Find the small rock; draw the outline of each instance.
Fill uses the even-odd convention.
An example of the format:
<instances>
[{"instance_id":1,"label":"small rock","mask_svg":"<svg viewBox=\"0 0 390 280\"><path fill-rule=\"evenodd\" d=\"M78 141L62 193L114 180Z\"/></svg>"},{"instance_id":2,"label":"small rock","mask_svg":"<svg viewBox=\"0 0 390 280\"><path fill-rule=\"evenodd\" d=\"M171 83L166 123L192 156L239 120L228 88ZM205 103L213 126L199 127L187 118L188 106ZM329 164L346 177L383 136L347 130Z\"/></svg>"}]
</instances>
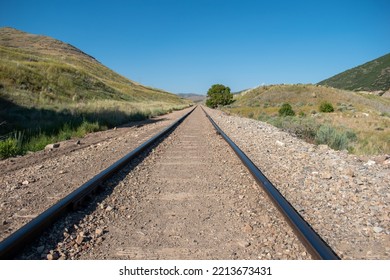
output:
<instances>
[{"instance_id":1,"label":"small rock","mask_svg":"<svg viewBox=\"0 0 390 280\"><path fill-rule=\"evenodd\" d=\"M381 156L376 156L374 159L374 161L378 164L385 164L387 160L388 161L390 158L390 156L388 155L379 155Z\"/></svg>"},{"instance_id":2,"label":"small rock","mask_svg":"<svg viewBox=\"0 0 390 280\"><path fill-rule=\"evenodd\" d=\"M276 143L275 141L276 145L283 147L285 146L285 143L284 143L280 141L276 141Z\"/></svg>"},{"instance_id":3,"label":"small rock","mask_svg":"<svg viewBox=\"0 0 390 280\"><path fill-rule=\"evenodd\" d=\"M332 175L328 172L324 172L322 173L321 174L321 179L329 179L327 180L332 179Z\"/></svg>"},{"instance_id":4,"label":"small rock","mask_svg":"<svg viewBox=\"0 0 390 280\"><path fill-rule=\"evenodd\" d=\"M56 260L60 257L59 256L57 252L55 252L47 254L47 260Z\"/></svg>"},{"instance_id":5,"label":"small rock","mask_svg":"<svg viewBox=\"0 0 390 280\"><path fill-rule=\"evenodd\" d=\"M383 228L379 227L373 227L373 231L376 233L381 233L383 230Z\"/></svg>"},{"instance_id":6,"label":"small rock","mask_svg":"<svg viewBox=\"0 0 390 280\"><path fill-rule=\"evenodd\" d=\"M241 247L245 248L250 246L252 244L250 242L246 241L238 241L237 244Z\"/></svg>"},{"instance_id":7,"label":"small rock","mask_svg":"<svg viewBox=\"0 0 390 280\"><path fill-rule=\"evenodd\" d=\"M107 206L105 210L108 211L112 211L114 209L110 206Z\"/></svg>"},{"instance_id":8,"label":"small rock","mask_svg":"<svg viewBox=\"0 0 390 280\"><path fill-rule=\"evenodd\" d=\"M240 195L238 196L240 200L244 198L246 196L242 195Z\"/></svg>"},{"instance_id":9,"label":"small rock","mask_svg":"<svg viewBox=\"0 0 390 280\"><path fill-rule=\"evenodd\" d=\"M68 172L65 170L61 170L60 169L59 174L64 174Z\"/></svg>"},{"instance_id":10,"label":"small rock","mask_svg":"<svg viewBox=\"0 0 390 280\"><path fill-rule=\"evenodd\" d=\"M80 145L81 143L80 139L79 141L78 139L75 143L75 145Z\"/></svg>"},{"instance_id":11,"label":"small rock","mask_svg":"<svg viewBox=\"0 0 390 280\"><path fill-rule=\"evenodd\" d=\"M346 176L347 175L351 177L355 177L355 174L353 170L352 169L348 169L346 172Z\"/></svg>"},{"instance_id":12,"label":"small rock","mask_svg":"<svg viewBox=\"0 0 390 280\"><path fill-rule=\"evenodd\" d=\"M53 144L49 144L45 146L45 150L49 150L57 148L61 147L60 146L60 144L59 143L55 143Z\"/></svg>"},{"instance_id":13,"label":"small rock","mask_svg":"<svg viewBox=\"0 0 390 280\"><path fill-rule=\"evenodd\" d=\"M76 239L76 243L79 245L83 242L84 238L84 236L78 235Z\"/></svg>"},{"instance_id":14,"label":"small rock","mask_svg":"<svg viewBox=\"0 0 390 280\"><path fill-rule=\"evenodd\" d=\"M30 181L26 180L22 182L22 185L28 185L30 183L28 182Z\"/></svg>"},{"instance_id":15,"label":"small rock","mask_svg":"<svg viewBox=\"0 0 390 280\"><path fill-rule=\"evenodd\" d=\"M375 164L376 164L376 162L372 160L368 160L364 165L365 166L371 166Z\"/></svg>"},{"instance_id":16,"label":"small rock","mask_svg":"<svg viewBox=\"0 0 390 280\"><path fill-rule=\"evenodd\" d=\"M317 149L322 152L326 151L330 148L328 146L324 144L321 144L317 146Z\"/></svg>"},{"instance_id":17,"label":"small rock","mask_svg":"<svg viewBox=\"0 0 390 280\"><path fill-rule=\"evenodd\" d=\"M243 232L250 233L253 231L253 227L249 224L246 224L242 229Z\"/></svg>"},{"instance_id":18,"label":"small rock","mask_svg":"<svg viewBox=\"0 0 390 280\"><path fill-rule=\"evenodd\" d=\"M103 229L99 228L98 227L95 231L96 236L98 237L102 235L103 233Z\"/></svg>"}]
</instances>

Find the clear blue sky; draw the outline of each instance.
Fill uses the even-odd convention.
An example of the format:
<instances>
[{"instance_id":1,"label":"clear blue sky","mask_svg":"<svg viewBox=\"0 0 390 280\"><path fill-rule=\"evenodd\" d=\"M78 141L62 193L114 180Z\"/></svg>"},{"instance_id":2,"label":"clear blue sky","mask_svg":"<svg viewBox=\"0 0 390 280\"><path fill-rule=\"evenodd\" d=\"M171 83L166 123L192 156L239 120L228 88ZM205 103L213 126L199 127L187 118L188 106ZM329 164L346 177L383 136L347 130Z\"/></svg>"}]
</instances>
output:
<instances>
[{"instance_id":1,"label":"clear blue sky","mask_svg":"<svg viewBox=\"0 0 390 280\"><path fill-rule=\"evenodd\" d=\"M390 52L390 0L326 0L322 1L242 0L131 0L124 1L26 0L0 0L0 26L10 26L30 33L47 35L76 46L120 74L140 83L173 92L205 93L213 83L222 83L236 91L264 84L289 83L315 83L345 70L381 56Z\"/></svg>"}]
</instances>

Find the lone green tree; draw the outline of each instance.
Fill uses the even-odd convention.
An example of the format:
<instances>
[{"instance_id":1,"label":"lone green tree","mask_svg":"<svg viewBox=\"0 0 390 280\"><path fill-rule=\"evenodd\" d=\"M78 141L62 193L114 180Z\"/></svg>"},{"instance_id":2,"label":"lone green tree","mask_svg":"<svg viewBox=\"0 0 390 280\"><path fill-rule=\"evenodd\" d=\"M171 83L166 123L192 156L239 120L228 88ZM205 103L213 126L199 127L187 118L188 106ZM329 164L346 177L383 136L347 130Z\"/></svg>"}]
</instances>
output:
<instances>
[{"instance_id":1,"label":"lone green tree","mask_svg":"<svg viewBox=\"0 0 390 280\"><path fill-rule=\"evenodd\" d=\"M233 102L233 94L230 93L230 88L225 86L221 84L215 84L210 87L210 88L207 93L207 97L206 104L208 107L215 108L219 105L223 105L222 106L230 104Z\"/></svg>"}]
</instances>

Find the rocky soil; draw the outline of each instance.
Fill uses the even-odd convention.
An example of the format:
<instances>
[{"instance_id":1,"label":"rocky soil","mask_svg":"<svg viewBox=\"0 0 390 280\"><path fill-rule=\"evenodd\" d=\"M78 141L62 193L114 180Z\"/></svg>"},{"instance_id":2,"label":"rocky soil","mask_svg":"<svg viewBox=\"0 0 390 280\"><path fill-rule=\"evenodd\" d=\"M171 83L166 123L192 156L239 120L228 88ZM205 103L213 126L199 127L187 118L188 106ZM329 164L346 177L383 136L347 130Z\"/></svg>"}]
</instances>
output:
<instances>
[{"instance_id":1,"label":"rocky soil","mask_svg":"<svg viewBox=\"0 0 390 280\"><path fill-rule=\"evenodd\" d=\"M59 143L59 147L34 153L21 157L0 161L0 241L6 237L50 206L109 166L146 140L170 124L190 109L186 109L145 121L130 123L122 127L102 132L92 133L81 139L75 139Z\"/></svg>"},{"instance_id":2,"label":"rocky soil","mask_svg":"<svg viewBox=\"0 0 390 280\"><path fill-rule=\"evenodd\" d=\"M250 119L227 115L219 111L207 109L210 114L216 122L228 135L253 161L313 227L343 259L390 259L390 154L372 158L362 158L339 151L335 151L324 145L312 145L296 138L272 126L262 122Z\"/></svg>"},{"instance_id":3,"label":"rocky soil","mask_svg":"<svg viewBox=\"0 0 390 280\"><path fill-rule=\"evenodd\" d=\"M180 126L137 165L130 165L104 185L105 192L85 209L58 222L54 231L45 233L29 252L25 253L21 258L76 259L308 259L310 256L281 216L223 139L217 134L201 109L197 108Z\"/></svg>"}]
</instances>

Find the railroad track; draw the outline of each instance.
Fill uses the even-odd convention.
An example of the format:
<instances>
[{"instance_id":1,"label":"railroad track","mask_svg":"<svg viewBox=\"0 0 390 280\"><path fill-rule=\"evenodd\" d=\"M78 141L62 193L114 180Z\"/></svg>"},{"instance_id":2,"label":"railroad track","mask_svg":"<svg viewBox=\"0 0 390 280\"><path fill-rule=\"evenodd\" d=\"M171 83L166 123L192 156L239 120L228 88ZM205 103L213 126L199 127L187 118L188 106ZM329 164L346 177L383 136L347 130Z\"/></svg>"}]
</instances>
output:
<instances>
[{"instance_id":1,"label":"railroad track","mask_svg":"<svg viewBox=\"0 0 390 280\"><path fill-rule=\"evenodd\" d=\"M256 187L250 183L254 180L262 187L314 259L340 259L325 242L309 225L261 172L215 123L203 108L197 107L157 135L153 137L38 216L0 243L0 259L10 259L17 255L39 237L44 244L44 237L56 221L74 213L74 209L81 206L84 200L108 183L117 187L102 194L103 198L98 201L92 199L92 204L99 204L97 208L100 214L93 214L94 208L86 214L86 221L100 220L97 215L111 215L112 229L87 227L90 232L75 225L75 234L68 244L75 245L77 249L95 247L95 255L82 255L86 258L217 258L222 245L230 255L222 254L220 258L253 258L255 252L269 243L276 236L289 236L289 229L284 229L258 244L255 237L264 229L257 207L271 210L270 204L261 205L265 199L258 201ZM237 159L230 159L232 153L211 130L211 124L226 141L251 173L253 178L248 175ZM164 146L160 154L147 157L150 149L159 150L160 145ZM223 234L218 232L228 223L232 225ZM109 242L114 249L111 255L106 255ZM280 215L272 219L270 224L280 223ZM138 175L134 171L139 161L141 167ZM246 201L252 206L236 206ZM133 161L144 152L143 160ZM246 210L234 215L235 208ZM239 173L226 170L230 165ZM168 137L177 128L181 132ZM101 237L104 232L108 233L105 241ZM133 165L126 172L122 171L128 165ZM127 226L130 220L135 225ZM163 138L167 139L156 147ZM243 190L241 185L250 186ZM243 177L238 183L236 177ZM70 233L64 233L69 240ZM153 172L148 169L155 165ZM107 223L102 218L99 223ZM226 185L232 188L219 188ZM114 197L110 200L111 192ZM135 184L134 190L130 187Z\"/></svg>"}]
</instances>

